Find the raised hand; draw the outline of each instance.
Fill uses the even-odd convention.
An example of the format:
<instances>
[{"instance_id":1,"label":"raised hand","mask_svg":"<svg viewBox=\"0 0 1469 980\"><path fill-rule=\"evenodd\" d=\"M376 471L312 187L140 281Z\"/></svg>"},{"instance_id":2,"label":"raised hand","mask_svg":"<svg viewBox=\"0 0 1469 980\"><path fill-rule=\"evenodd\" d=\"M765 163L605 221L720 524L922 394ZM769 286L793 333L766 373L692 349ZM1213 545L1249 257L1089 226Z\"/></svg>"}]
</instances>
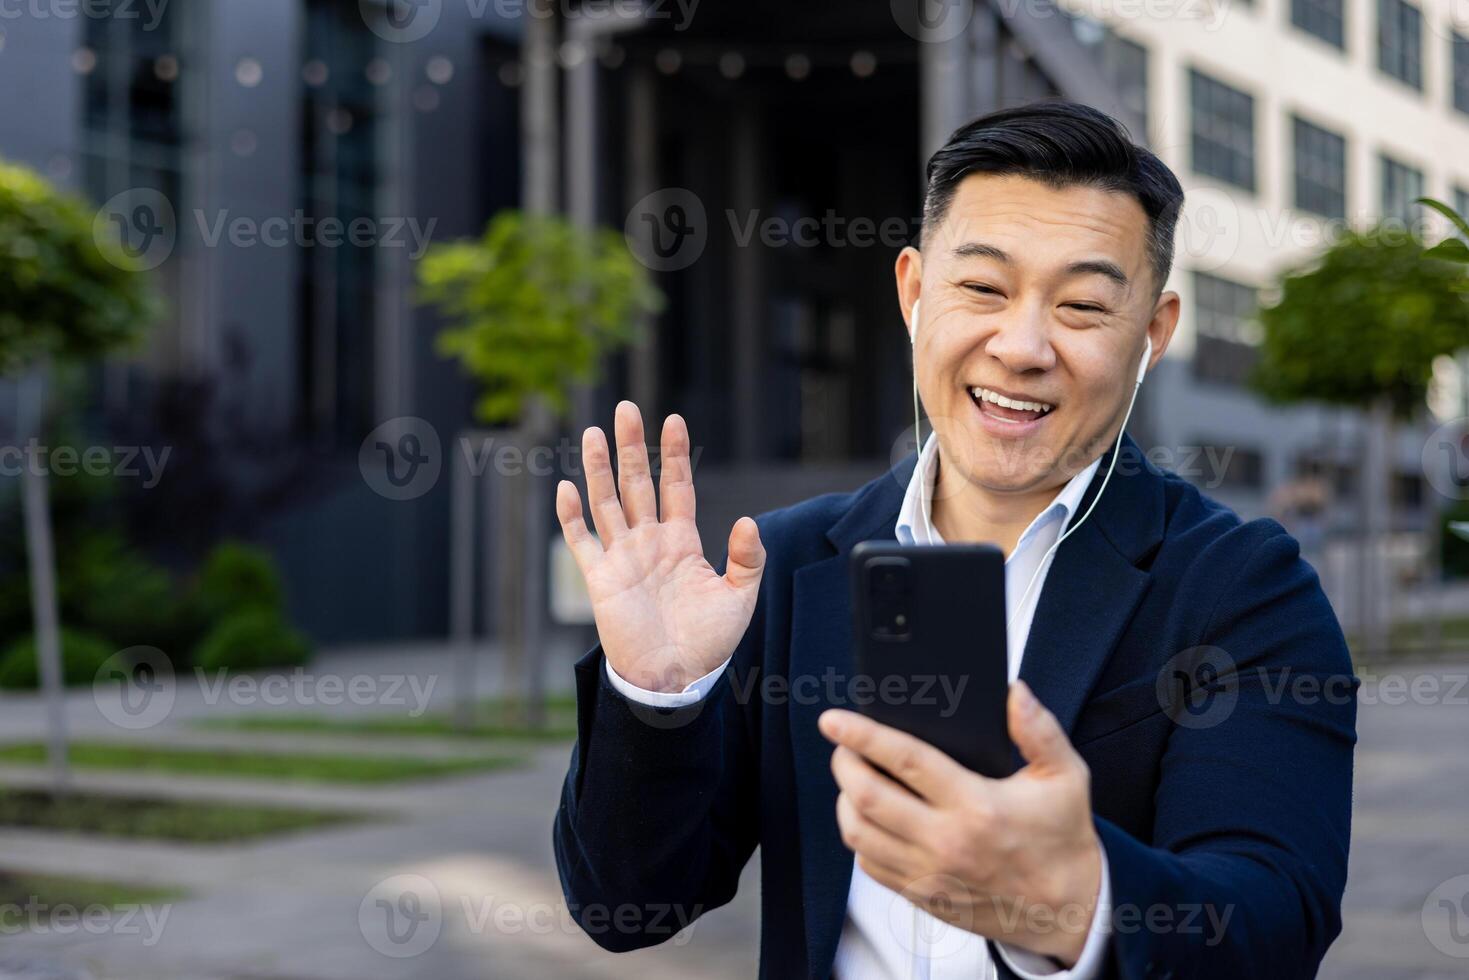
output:
<instances>
[{"instance_id":1,"label":"raised hand","mask_svg":"<svg viewBox=\"0 0 1469 980\"><path fill-rule=\"evenodd\" d=\"M583 456L589 504L597 537L588 531L576 485L564 480L557 487L556 510L563 534L587 586L604 655L616 674L646 690L675 693L721 664L734 650L751 621L766 556L754 520L742 516L731 529L726 573L721 577L705 559L696 524L689 437L683 418L674 414L665 419L661 440L660 512L652 483L641 415L632 402L618 404L614 418L619 463L615 486L606 434L594 426L583 434Z\"/></svg>"}]
</instances>

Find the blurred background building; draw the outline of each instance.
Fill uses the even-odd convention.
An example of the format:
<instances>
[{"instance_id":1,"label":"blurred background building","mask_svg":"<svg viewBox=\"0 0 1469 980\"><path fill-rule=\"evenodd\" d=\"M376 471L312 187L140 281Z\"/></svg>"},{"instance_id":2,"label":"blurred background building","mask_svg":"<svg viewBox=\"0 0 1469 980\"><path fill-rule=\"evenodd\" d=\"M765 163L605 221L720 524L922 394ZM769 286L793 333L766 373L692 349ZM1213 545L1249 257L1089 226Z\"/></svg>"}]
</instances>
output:
<instances>
[{"instance_id":1,"label":"blurred background building","mask_svg":"<svg viewBox=\"0 0 1469 980\"><path fill-rule=\"evenodd\" d=\"M1323 574L1361 674L1351 862L1343 931L1321 972L1334 980L1459 977L1468 952L1469 868L1462 859L1469 543L1439 531L1440 512L1469 520L1467 373L1444 357L1429 402L1390 446L1364 410L1265 404L1245 381L1262 348L1256 313L1283 269L1321 253L1337 227L1422 219L1410 202L1425 192L1469 212L1469 11L1460 0L1093 0L1064 9L1036 0L0 0L0 160L23 163L93 203L41 212L0 168L0 226L91 256L92 239L117 232L169 306L136 355L30 366L22 391L49 386L51 447L114 460L108 475L0 478L0 977L77 978L750 977L758 947L758 861L746 868L738 897L658 949L613 957L580 932L563 902L548 837L576 730L569 661L587 648L585 613L549 517L554 475L528 480L478 454L477 385L435 347L444 324L423 300L424 248L478 235L501 211L560 212L579 225L609 227L625 272L649 270L668 301L558 426L529 436L576 479L578 432L632 397L653 422L676 410L689 420L705 545L715 558L734 518L867 481L912 450L909 354L891 264L918 233L925 162L955 128L987 110L1058 95L1110 111L1174 169L1188 193L1172 279L1184 308L1174 343L1144 386L1130 430L1149 455L1247 516L1281 517ZM174 915L169 936L56 928L20 911L118 911L140 905ZM0 266L0 344L62 318L15 314L22 264ZM0 379L0 467L26 438L15 381ZM58 677L38 677L48 578L56 583ZM140 446L166 462L157 485L119 476L116 461ZM1370 604L1400 621L1375 645L1359 616Z\"/></svg>"},{"instance_id":2,"label":"blurred background building","mask_svg":"<svg viewBox=\"0 0 1469 980\"><path fill-rule=\"evenodd\" d=\"M447 453L470 417L472 386L433 351L434 318L413 303L414 228L435 242L475 234L495 211L522 203L524 134L537 130L554 146L556 206L581 220L623 228L646 248L662 248L670 189L686 189L702 208L692 250L667 254L658 277L671 302L638 346L608 363L605 383L580 398L573 427L608 419L616 398L632 397L650 418L683 412L697 443L702 518L714 548L733 517L859 483L908 450L908 358L890 264L918 227L924 162L954 128L983 111L1050 95L1090 102L1118 116L1174 169L1190 194L1173 279L1185 311L1170 353L1146 385L1133 429L1142 444L1250 517L1304 500L1310 523L1299 531L1331 582L1352 563L1326 551L1360 525L1361 415L1350 411L1266 406L1243 385L1258 337L1250 313L1277 270L1322 246L1331 222L1411 217L1418 193L1469 203L1469 47L1442 4L1292 0L1278 4L1183 2L1145 17L1125 3L1066 13L1046 3L915 6L911 23L890 4L705 2L689 17L675 4L561 4L549 113L524 118L523 5L440 0L408 5L392 0L191 0L105 17L24 18L1 21L0 84L15 108L0 127L0 151L101 202L151 189L172 204L160 274L172 311L143 354L97 371L90 412L99 423L182 455L148 514L162 552L229 532L267 543L283 563L294 618L322 643L443 635L448 627L449 480L408 505L373 493L356 465L362 440L385 419L418 415L436 427ZM1394 445L1394 528L1419 532L1433 517L1423 480L1421 428ZM377 247L336 247L315 238L324 218L376 222ZM290 218L297 229L283 246L231 241L230 221ZM1405 566L1428 563L1422 533L1403 537ZM763 236L768 218L788 229L822 226L806 240Z\"/></svg>"}]
</instances>

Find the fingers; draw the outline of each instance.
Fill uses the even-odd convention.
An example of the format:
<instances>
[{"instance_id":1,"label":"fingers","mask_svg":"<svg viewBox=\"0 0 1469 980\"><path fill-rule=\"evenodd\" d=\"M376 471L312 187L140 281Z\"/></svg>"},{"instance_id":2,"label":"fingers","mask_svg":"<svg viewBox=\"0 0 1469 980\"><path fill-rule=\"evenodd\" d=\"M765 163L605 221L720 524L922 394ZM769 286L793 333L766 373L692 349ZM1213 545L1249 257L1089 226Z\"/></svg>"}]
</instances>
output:
<instances>
[{"instance_id":1,"label":"fingers","mask_svg":"<svg viewBox=\"0 0 1469 980\"><path fill-rule=\"evenodd\" d=\"M604 548L610 545L615 538L627 530L627 524L615 489L609 450L605 434L599 427L590 427L583 434L583 457L586 474L588 499L593 521Z\"/></svg>"},{"instance_id":2,"label":"fingers","mask_svg":"<svg viewBox=\"0 0 1469 980\"><path fill-rule=\"evenodd\" d=\"M981 777L960 765L942 752L913 736L850 711L829 708L819 719L819 729L829 740L852 749L870 762L881 767L902 783L927 800L938 802L948 799L965 781Z\"/></svg>"},{"instance_id":3,"label":"fingers","mask_svg":"<svg viewBox=\"0 0 1469 980\"><path fill-rule=\"evenodd\" d=\"M583 575L586 575L593 562L600 558L603 552L600 543L590 533L583 517L580 496L574 484L566 480L558 482L556 497L556 511L566 543Z\"/></svg>"},{"instance_id":4,"label":"fingers","mask_svg":"<svg viewBox=\"0 0 1469 980\"><path fill-rule=\"evenodd\" d=\"M1017 680L1010 688L1007 704L1007 719L1011 737L1026 761L1036 767L1056 769L1068 766L1079 759L1059 723L1052 713L1039 702L1024 681Z\"/></svg>"},{"instance_id":5,"label":"fingers","mask_svg":"<svg viewBox=\"0 0 1469 980\"><path fill-rule=\"evenodd\" d=\"M854 751L839 745L832 755L831 769L842 795L850 800L852 807L867 820L905 840L920 840L926 838L931 816L930 807L900 784L878 771Z\"/></svg>"},{"instance_id":6,"label":"fingers","mask_svg":"<svg viewBox=\"0 0 1469 980\"><path fill-rule=\"evenodd\" d=\"M616 407L614 425L618 455L617 474L623 512L629 527L657 520L657 507L641 415L634 402L623 400Z\"/></svg>"},{"instance_id":7,"label":"fingers","mask_svg":"<svg viewBox=\"0 0 1469 980\"><path fill-rule=\"evenodd\" d=\"M690 441L686 425L681 416L674 414L667 417L663 425L660 448L661 470L660 478L661 520L665 522L684 519L693 520L695 515L695 501L690 458Z\"/></svg>"},{"instance_id":8,"label":"fingers","mask_svg":"<svg viewBox=\"0 0 1469 980\"><path fill-rule=\"evenodd\" d=\"M756 521L747 516L741 518L735 523L730 535L725 578L733 587L742 589L757 586L762 575L766 557Z\"/></svg>"},{"instance_id":9,"label":"fingers","mask_svg":"<svg viewBox=\"0 0 1469 980\"><path fill-rule=\"evenodd\" d=\"M897 875L898 869L922 866L922 854L914 844L895 835L870 820L859 811L849 795L843 791L837 798L836 813L843 844L869 862Z\"/></svg>"}]
</instances>

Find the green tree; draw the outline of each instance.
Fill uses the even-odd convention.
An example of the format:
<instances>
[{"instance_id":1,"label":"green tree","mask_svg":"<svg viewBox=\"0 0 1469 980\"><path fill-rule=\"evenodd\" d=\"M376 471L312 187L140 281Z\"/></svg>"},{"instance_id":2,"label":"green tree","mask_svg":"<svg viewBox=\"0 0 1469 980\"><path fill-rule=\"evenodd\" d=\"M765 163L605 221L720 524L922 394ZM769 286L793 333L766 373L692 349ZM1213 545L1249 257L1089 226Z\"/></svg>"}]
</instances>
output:
<instances>
[{"instance_id":1,"label":"green tree","mask_svg":"<svg viewBox=\"0 0 1469 980\"><path fill-rule=\"evenodd\" d=\"M60 191L30 169L0 162L0 375L20 378L14 436L18 444L40 436L43 430L45 376L51 365L94 359L138 340L155 313L154 301L135 264L92 209L80 199ZM21 483L38 667L47 696L51 760L58 790L66 785L65 733L59 624L45 473L23 465Z\"/></svg>"},{"instance_id":2,"label":"green tree","mask_svg":"<svg viewBox=\"0 0 1469 980\"><path fill-rule=\"evenodd\" d=\"M595 383L607 355L633 342L642 318L663 309L664 297L618 233L605 229L585 229L557 215L507 211L494 216L479 239L433 246L417 268L420 302L434 308L445 322L436 339L438 352L455 360L481 387L474 414L481 423L512 427L505 441L527 448L550 438L554 419L568 415L576 388ZM502 479L496 497L502 501L495 566L500 569L499 630L507 658L507 722L518 721L519 705L514 694L526 679L529 658L538 650L543 581L518 570L541 568L531 548L543 554L548 540L545 508L528 473L517 479ZM467 669L458 684L458 723L470 724L473 698ZM533 722L542 718L537 669L530 676L529 712ZM473 568L467 549L456 560L457 568ZM456 616L456 631L468 631L467 613Z\"/></svg>"},{"instance_id":3,"label":"green tree","mask_svg":"<svg viewBox=\"0 0 1469 980\"><path fill-rule=\"evenodd\" d=\"M1452 260L1464 243L1427 249L1416 237L1390 228L1346 231L1308 267L1289 270L1281 279L1278 299L1258 312L1265 333L1253 384L1268 398L1277 402L1316 401L1369 410L1370 423L1359 485L1364 498L1363 558L1359 571L1365 644L1369 650L1381 649L1386 633L1376 610L1385 582L1374 546L1386 528L1391 469L1386 457L1394 421L1413 417L1424 404L1435 360L1469 345L1469 302L1463 292L1463 271Z\"/></svg>"},{"instance_id":4,"label":"green tree","mask_svg":"<svg viewBox=\"0 0 1469 980\"><path fill-rule=\"evenodd\" d=\"M559 217L505 210L492 219L479 240L443 244L432 247L418 265L419 299L437 309L447 324L436 337L437 351L456 360L483 388L475 409L479 420L489 423L521 422L533 399L540 398L560 416L568 412L574 387L593 382L606 354L633 341L640 316L661 310L664 298L628 249L622 236L606 229L584 230Z\"/></svg>"}]
</instances>

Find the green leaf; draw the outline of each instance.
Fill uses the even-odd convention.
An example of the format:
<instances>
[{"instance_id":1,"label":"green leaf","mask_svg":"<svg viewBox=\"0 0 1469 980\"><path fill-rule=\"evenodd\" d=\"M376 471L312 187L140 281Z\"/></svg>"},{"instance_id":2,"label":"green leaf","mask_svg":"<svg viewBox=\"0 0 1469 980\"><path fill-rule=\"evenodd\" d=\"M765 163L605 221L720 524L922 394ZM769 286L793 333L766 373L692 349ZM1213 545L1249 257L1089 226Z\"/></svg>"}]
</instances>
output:
<instances>
[{"instance_id":1,"label":"green leaf","mask_svg":"<svg viewBox=\"0 0 1469 980\"><path fill-rule=\"evenodd\" d=\"M1458 230L1461 235L1469 236L1469 222L1446 204L1435 199L1427 197L1415 198L1415 203L1424 205L1438 212L1448 219Z\"/></svg>"},{"instance_id":2,"label":"green leaf","mask_svg":"<svg viewBox=\"0 0 1469 980\"><path fill-rule=\"evenodd\" d=\"M1469 263L1469 245L1461 238L1448 238L1438 243L1424 252L1424 258L1463 263Z\"/></svg>"}]
</instances>

